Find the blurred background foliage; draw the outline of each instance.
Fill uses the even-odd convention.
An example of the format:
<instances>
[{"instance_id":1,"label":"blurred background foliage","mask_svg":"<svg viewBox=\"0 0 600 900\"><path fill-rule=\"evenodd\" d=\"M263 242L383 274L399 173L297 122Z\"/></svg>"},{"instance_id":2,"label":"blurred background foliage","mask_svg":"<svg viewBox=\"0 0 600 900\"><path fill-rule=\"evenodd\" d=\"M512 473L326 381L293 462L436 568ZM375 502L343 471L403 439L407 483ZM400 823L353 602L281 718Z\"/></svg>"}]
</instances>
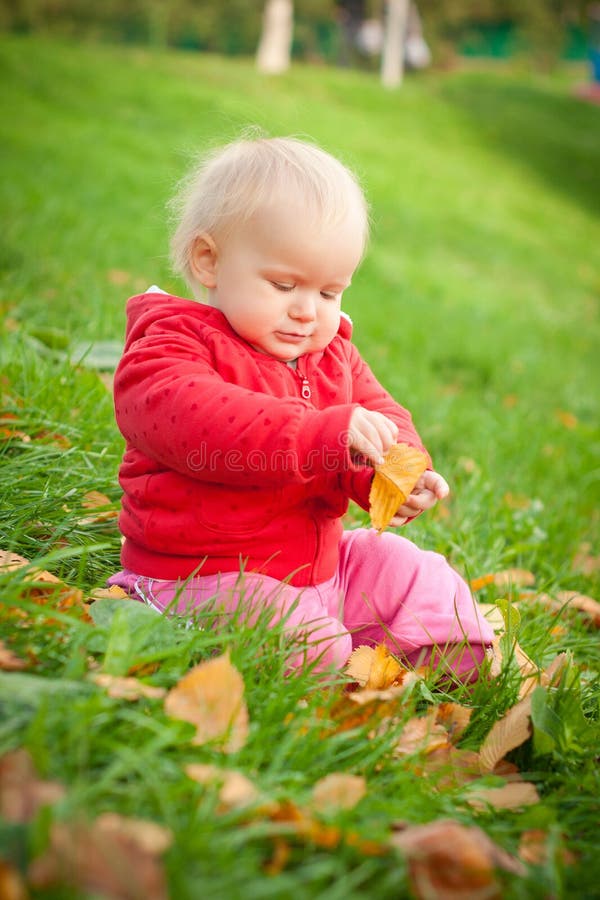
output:
<instances>
[{"instance_id":1,"label":"blurred background foliage","mask_svg":"<svg viewBox=\"0 0 600 900\"><path fill-rule=\"evenodd\" d=\"M0 0L0 28L17 32L48 32L65 36L164 46L234 55L254 54L260 34L264 0L103 0L99 4L88 0ZM587 31L592 4L581 0L422 0L416 4L423 20L425 36L433 52L433 64L449 66L457 55L504 57L526 54L540 67L549 68L561 58L583 59L587 52ZM331 63L348 62L348 54L344 53L342 19L349 14L358 19L382 19L386 0L294 0L294 55L298 59ZM367 55L354 54L350 63L367 67L375 64Z\"/></svg>"}]
</instances>

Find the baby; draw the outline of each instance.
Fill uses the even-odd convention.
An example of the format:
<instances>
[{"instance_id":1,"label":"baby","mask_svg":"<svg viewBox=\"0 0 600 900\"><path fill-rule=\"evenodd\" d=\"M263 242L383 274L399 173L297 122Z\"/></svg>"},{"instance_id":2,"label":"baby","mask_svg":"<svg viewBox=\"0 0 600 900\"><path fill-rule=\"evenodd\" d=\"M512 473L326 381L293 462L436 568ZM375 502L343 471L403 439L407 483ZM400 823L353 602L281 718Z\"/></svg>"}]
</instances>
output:
<instances>
[{"instance_id":1,"label":"baby","mask_svg":"<svg viewBox=\"0 0 600 900\"><path fill-rule=\"evenodd\" d=\"M408 412L381 386L351 341L352 323L341 310L342 298L364 253L369 232L366 200L353 174L335 158L310 143L290 138L260 138L235 141L210 155L191 176L176 201L178 222L172 244L174 267L188 282L196 301L172 296L154 288L129 300L125 350L115 376L115 417L127 443L120 471L123 500L119 523L124 537L121 571L109 580L161 611L191 612L217 603L224 613L254 616L266 609L273 623L282 619L297 648L291 667L308 660L317 671L343 666L355 645L385 641L407 664L435 663L463 679L474 678L493 636L462 579L439 554L422 550L396 533L363 528L345 531L341 522L350 498L367 510L374 467L396 441L424 449ZM400 526L448 495L444 478L429 467L391 523Z\"/></svg>"}]
</instances>

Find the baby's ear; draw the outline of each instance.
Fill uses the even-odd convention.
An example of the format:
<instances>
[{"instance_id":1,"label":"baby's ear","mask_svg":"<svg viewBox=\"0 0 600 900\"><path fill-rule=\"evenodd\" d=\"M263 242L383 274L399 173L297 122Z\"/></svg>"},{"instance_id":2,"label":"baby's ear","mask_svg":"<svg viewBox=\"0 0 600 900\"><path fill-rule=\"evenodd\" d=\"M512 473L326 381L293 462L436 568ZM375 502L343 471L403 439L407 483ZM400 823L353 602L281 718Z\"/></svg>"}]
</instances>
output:
<instances>
[{"instance_id":1,"label":"baby's ear","mask_svg":"<svg viewBox=\"0 0 600 900\"><path fill-rule=\"evenodd\" d=\"M193 275L204 287L211 289L216 287L216 273L217 249L214 241L209 233L202 233L195 237L192 246L190 256L190 268Z\"/></svg>"}]
</instances>

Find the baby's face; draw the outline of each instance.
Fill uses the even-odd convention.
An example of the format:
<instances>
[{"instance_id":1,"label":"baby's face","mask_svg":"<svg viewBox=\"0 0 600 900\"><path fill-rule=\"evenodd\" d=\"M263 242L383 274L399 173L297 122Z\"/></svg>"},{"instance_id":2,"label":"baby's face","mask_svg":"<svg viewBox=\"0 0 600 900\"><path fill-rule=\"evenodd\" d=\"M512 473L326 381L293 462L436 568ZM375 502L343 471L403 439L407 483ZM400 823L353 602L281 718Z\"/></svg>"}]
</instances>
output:
<instances>
[{"instance_id":1,"label":"baby's face","mask_svg":"<svg viewBox=\"0 0 600 900\"><path fill-rule=\"evenodd\" d=\"M210 302L222 311L235 331L255 349L283 361L290 361L304 354L321 350L333 339L339 327L341 299L361 258L363 248L361 212L351 210L342 224L316 229L308 225L306 213L298 205L288 206L278 204L260 212L238 227L216 246L215 285L209 292Z\"/></svg>"}]
</instances>

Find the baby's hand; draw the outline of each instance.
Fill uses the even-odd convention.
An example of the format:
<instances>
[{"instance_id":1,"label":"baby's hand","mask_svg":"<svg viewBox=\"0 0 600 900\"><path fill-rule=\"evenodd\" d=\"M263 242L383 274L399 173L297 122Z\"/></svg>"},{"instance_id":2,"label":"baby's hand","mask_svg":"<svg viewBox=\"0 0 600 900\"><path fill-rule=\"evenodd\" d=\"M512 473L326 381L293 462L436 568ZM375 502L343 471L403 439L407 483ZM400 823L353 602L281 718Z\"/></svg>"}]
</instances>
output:
<instances>
[{"instance_id":1,"label":"baby's hand","mask_svg":"<svg viewBox=\"0 0 600 900\"><path fill-rule=\"evenodd\" d=\"M440 474L427 469L418 480L412 492L403 505L399 509L389 525L398 527L422 511L433 507L438 501L448 496L449 492L449 487L446 481Z\"/></svg>"},{"instance_id":2,"label":"baby's hand","mask_svg":"<svg viewBox=\"0 0 600 900\"><path fill-rule=\"evenodd\" d=\"M381 413L358 406L353 412L350 421L348 435L348 445L351 452L366 456L374 466L383 462L383 457L395 442L398 434L398 426L390 419Z\"/></svg>"}]
</instances>

